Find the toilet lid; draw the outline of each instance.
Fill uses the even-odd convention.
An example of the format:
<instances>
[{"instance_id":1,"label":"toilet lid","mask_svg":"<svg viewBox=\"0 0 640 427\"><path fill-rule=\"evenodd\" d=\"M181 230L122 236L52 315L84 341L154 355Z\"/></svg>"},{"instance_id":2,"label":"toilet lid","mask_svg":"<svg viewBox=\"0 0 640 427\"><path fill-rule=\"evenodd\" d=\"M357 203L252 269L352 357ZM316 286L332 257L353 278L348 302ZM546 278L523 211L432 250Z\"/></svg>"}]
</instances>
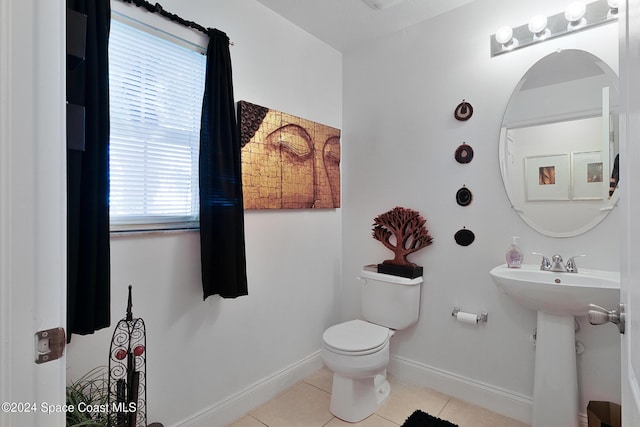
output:
<instances>
[{"instance_id":1,"label":"toilet lid","mask_svg":"<svg viewBox=\"0 0 640 427\"><path fill-rule=\"evenodd\" d=\"M390 335L388 328L377 325L356 319L332 326L325 331L323 335L323 341L328 346L343 352L360 352L379 349L386 344Z\"/></svg>"}]
</instances>

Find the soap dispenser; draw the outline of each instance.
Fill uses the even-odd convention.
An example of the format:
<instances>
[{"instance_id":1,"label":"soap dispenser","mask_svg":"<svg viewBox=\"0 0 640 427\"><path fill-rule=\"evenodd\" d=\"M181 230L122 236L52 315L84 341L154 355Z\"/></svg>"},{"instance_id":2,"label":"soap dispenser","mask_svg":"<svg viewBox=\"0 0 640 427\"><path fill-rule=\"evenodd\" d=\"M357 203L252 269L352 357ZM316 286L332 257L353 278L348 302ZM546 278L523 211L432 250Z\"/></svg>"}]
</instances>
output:
<instances>
[{"instance_id":1,"label":"soap dispenser","mask_svg":"<svg viewBox=\"0 0 640 427\"><path fill-rule=\"evenodd\" d=\"M523 254L521 250L518 245L519 236L512 236L512 242L505 255L507 266L510 268L520 268L522 264L523 260Z\"/></svg>"}]
</instances>

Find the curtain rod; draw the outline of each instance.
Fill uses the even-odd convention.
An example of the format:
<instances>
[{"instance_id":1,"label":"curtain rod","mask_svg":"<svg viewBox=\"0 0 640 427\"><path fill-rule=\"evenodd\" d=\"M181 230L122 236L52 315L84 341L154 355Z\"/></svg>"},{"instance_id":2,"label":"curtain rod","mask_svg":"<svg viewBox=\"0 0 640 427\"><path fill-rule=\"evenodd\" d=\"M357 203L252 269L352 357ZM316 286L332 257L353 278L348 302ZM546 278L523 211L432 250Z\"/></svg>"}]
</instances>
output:
<instances>
[{"instance_id":1,"label":"curtain rod","mask_svg":"<svg viewBox=\"0 0 640 427\"><path fill-rule=\"evenodd\" d=\"M157 13L170 20L208 35L215 29L210 28L206 28L193 21L186 20L176 14L171 13L167 11L158 3L152 4L145 0L120 0L126 3L133 4L138 7L144 7L148 12ZM233 46L235 44L231 41L228 43Z\"/></svg>"}]
</instances>

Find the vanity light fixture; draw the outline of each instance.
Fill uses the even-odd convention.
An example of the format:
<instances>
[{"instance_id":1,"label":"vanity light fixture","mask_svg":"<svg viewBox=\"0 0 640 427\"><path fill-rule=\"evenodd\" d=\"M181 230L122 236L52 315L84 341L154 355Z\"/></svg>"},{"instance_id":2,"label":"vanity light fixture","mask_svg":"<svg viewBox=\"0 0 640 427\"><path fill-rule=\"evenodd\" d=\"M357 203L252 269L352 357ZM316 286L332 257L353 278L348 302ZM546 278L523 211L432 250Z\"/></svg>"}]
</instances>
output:
<instances>
[{"instance_id":1,"label":"vanity light fixture","mask_svg":"<svg viewBox=\"0 0 640 427\"><path fill-rule=\"evenodd\" d=\"M617 21L619 0L597 0L587 3L580 1L572 1L564 11L551 16L537 15L531 18L527 24L515 27L509 26L501 27L490 38L490 48L491 56L495 56L528 46L535 43L570 34L600 25Z\"/></svg>"},{"instance_id":2,"label":"vanity light fixture","mask_svg":"<svg viewBox=\"0 0 640 427\"><path fill-rule=\"evenodd\" d=\"M567 30L570 31L576 30L583 27L587 24L587 20L584 18L586 11L586 5L581 1L575 1L570 4L566 8L564 13L565 17L568 22L567 26Z\"/></svg>"}]
</instances>

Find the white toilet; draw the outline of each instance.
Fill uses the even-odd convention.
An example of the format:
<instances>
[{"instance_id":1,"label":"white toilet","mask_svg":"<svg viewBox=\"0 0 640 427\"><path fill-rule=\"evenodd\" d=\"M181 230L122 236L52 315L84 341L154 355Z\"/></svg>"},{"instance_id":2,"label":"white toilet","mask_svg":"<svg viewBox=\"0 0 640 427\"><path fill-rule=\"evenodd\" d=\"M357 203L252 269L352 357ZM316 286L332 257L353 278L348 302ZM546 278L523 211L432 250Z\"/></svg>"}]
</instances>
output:
<instances>
[{"instance_id":1,"label":"white toilet","mask_svg":"<svg viewBox=\"0 0 640 427\"><path fill-rule=\"evenodd\" d=\"M352 320L332 326L323 333L322 359L327 367L333 371L333 381L330 410L336 417L349 422L358 422L374 413L389 395L390 387L386 377L386 370L389 360L389 340L396 330L407 328L418 320L422 277L412 279L380 273L365 266L359 278L362 282L362 320Z\"/></svg>"}]
</instances>

